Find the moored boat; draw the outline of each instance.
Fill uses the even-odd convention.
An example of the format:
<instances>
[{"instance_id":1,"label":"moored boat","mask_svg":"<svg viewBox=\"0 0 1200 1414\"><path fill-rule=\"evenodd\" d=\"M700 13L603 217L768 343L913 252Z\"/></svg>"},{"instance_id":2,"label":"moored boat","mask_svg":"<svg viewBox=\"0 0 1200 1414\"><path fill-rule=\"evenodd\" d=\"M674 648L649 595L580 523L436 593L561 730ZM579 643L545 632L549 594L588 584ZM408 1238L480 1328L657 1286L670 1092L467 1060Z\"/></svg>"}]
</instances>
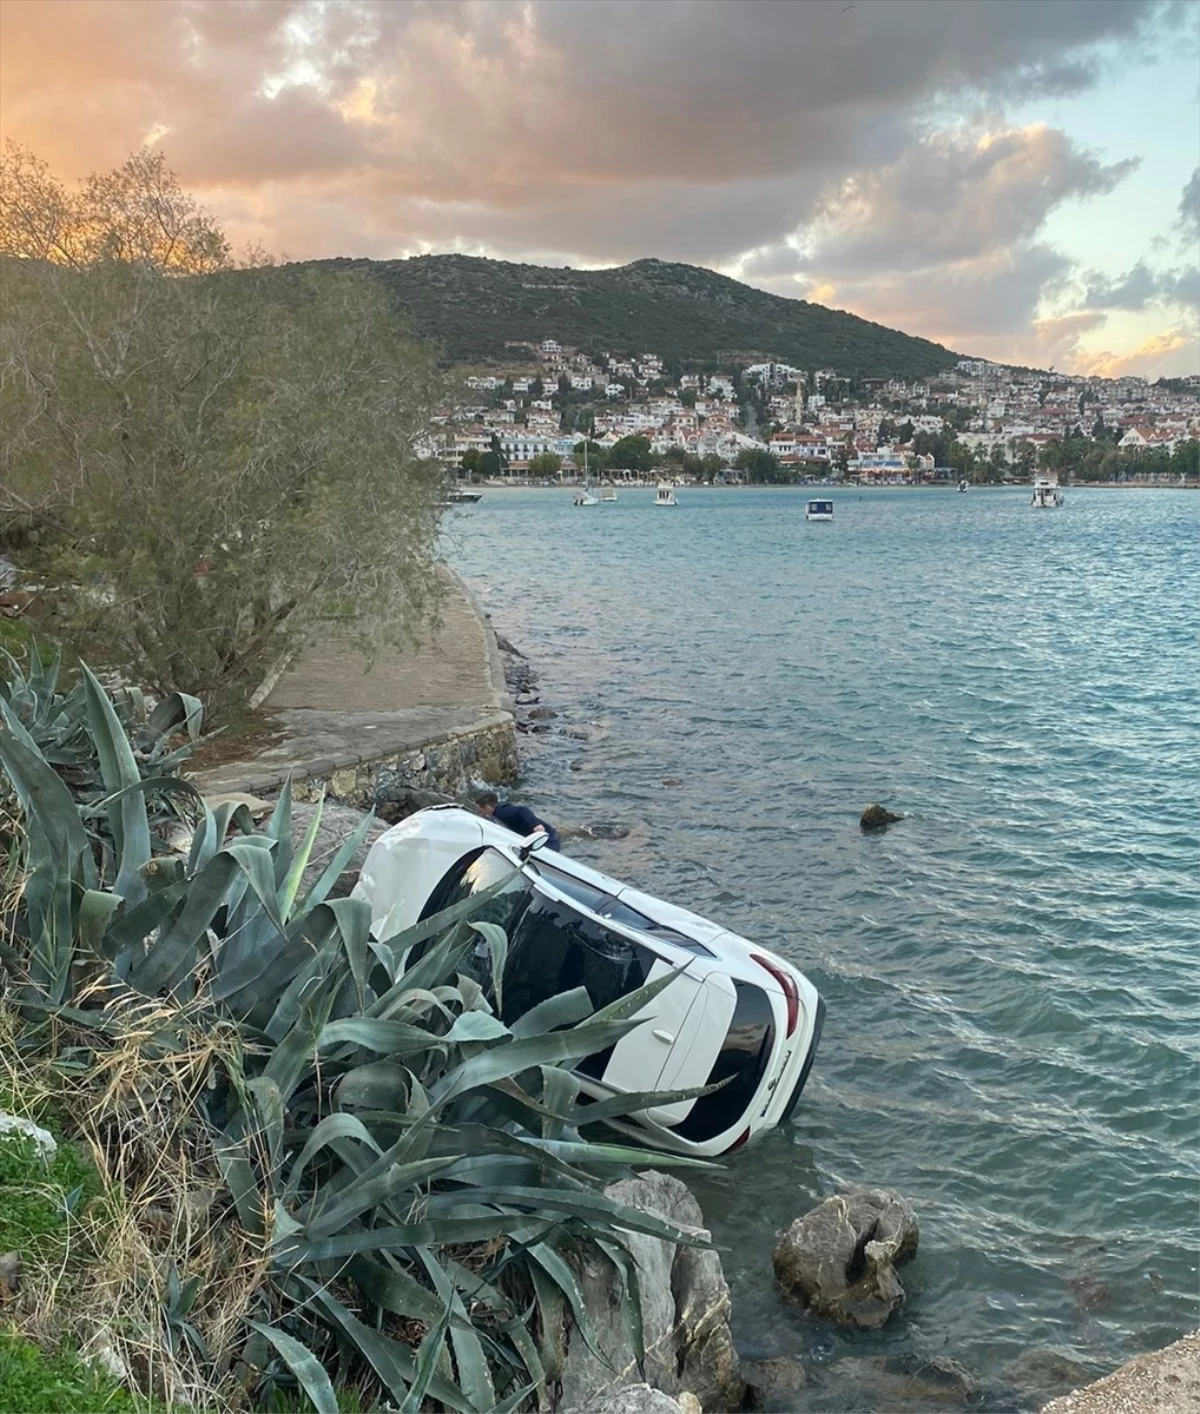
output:
<instances>
[{"instance_id":1,"label":"moored boat","mask_svg":"<svg viewBox=\"0 0 1200 1414\"><path fill-rule=\"evenodd\" d=\"M832 521L834 517L833 501L828 499L813 499L806 503L805 519L811 521Z\"/></svg>"},{"instance_id":2,"label":"moored boat","mask_svg":"<svg viewBox=\"0 0 1200 1414\"><path fill-rule=\"evenodd\" d=\"M1049 509L1058 508L1064 505L1065 499L1056 479L1044 475L1034 478L1031 505L1035 508Z\"/></svg>"},{"instance_id":3,"label":"moored boat","mask_svg":"<svg viewBox=\"0 0 1200 1414\"><path fill-rule=\"evenodd\" d=\"M658 484L653 506L675 507L678 503L673 485L665 482Z\"/></svg>"}]
</instances>

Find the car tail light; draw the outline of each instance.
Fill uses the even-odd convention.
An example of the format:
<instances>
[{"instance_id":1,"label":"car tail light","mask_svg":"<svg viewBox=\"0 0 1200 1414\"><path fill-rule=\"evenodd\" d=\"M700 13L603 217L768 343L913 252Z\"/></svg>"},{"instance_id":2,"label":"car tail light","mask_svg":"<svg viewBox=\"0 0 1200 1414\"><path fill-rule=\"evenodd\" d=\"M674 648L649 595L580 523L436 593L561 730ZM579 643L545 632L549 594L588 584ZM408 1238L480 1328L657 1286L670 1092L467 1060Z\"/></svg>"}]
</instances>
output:
<instances>
[{"instance_id":1,"label":"car tail light","mask_svg":"<svg viewBox=\"0 0 1200 1414\"><path fill-rule=\"evenodd\" d=\"M731 1153L745 1145L751 1137L751 1128L747 1127L734 1142L725 1152Z\"/></svg>"},{"instance_id":2,"label":"car tail light","mask_svg":"<svg viewBox=\"0 0 1200 1414\"><path fill-rule=\"evenodd\" d=\"M758 954L751 954L751 959L766 971L777 981L785 995L787 1010L787 1019L785 1036L790 1038L796 1028L799 1014L799 995L797 986L790 973L778 964Z\"/></svg>"}]
</instances>

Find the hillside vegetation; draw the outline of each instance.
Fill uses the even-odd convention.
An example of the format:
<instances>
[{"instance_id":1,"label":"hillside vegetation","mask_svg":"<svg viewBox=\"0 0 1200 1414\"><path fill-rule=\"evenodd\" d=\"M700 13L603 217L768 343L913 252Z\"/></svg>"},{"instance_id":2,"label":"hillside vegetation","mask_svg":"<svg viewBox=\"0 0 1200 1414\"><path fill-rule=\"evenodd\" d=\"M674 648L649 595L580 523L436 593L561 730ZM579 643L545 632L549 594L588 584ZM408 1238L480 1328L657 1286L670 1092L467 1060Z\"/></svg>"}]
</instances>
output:
<instances>
[{"instance_id":1,"label":"hillside vegetation","mask_svg":"<svg viewBox=\"0 0 1200 1414\"><path fill-rule=\"evenodd\" d=\"M555 338L565 345L624 356L654 351L668 360L711 368L772 357L806 369L829 367L855 377L925 378L953 364L958 355L942 346L821 305L772 295L706 269L649 259L606 270L555 269L453 254L415 257L399 261L338 260L307 262L318 269L365 269L384 284L399 307L406 311L417 333L436 342L447 360L461 364L505 359L507 343Z\"/></svg>"}]
</instances>

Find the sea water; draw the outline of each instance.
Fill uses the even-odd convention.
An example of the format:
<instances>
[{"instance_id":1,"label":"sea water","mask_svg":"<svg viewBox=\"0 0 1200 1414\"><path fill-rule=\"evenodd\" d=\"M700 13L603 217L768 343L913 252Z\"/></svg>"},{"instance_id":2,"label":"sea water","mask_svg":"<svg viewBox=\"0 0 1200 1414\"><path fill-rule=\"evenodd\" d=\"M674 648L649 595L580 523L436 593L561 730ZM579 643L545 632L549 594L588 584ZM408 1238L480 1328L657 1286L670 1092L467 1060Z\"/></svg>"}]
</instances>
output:
<instances>
[{"instance_id":1,"label":"sea water","mask_svg":"<svg viewBox=\"0 0 1200 1414\"><path fill-rule=\"evenodd\" d=\"M1198 1325L1200 790L1200 497L1180 490L1070 490L1062 510L1033 510L1027 490L835 489L833 523L806 523L803 490L681 490L677 509L653 508L651 489L622 490L618 504L576 509L568 491L496 491L446 519L446 554L540 675L541 700L559 712L550 734L526 737L521 797L562 825L602 821L628 827L625 839L572 842L579 857L781 952L809 974L829 1004L821 1051L792 1123L692 1183L723 1253L743 1355L800 1357L813 1372L806 1409L917 1408L922 1386L862 1386L861 1372L949 1356L972 1374L992 1408L1032 1408L1030 1352L1048 1350L1097 1374ZM896 1188L920 1217L920 1253L900 1274L908 1301L879 1332L847 1332L807 1318L775 1294L769 1256L777 1233L823 1197L852 1182ZM883 834L860 833L859 812L877 800L905 818Z\"/></svg>"}]
</instances>

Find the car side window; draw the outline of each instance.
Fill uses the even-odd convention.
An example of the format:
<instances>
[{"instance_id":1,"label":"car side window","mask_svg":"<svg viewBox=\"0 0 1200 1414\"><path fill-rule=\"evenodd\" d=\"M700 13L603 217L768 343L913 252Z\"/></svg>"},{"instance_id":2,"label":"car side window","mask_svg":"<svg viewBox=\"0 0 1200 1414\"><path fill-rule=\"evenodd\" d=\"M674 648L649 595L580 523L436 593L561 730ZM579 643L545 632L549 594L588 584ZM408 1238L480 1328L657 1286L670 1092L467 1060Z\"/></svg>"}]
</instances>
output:
<instances>
[{"instance_id":1,"label":"car side window","mask_svg":"<svg viewBox=\"0 0 1200 1414\"><path fill-rule=\"evenodd\" d=\"M577 912L570 904L535 895L512 932L505 974L502 1018L509 1023L547 998L584 986L596 1011L643 985L657 957L650 951ZM586 1060L580 1068L591 1073L592 1068Z\"/></svg>"}]
</instances>

